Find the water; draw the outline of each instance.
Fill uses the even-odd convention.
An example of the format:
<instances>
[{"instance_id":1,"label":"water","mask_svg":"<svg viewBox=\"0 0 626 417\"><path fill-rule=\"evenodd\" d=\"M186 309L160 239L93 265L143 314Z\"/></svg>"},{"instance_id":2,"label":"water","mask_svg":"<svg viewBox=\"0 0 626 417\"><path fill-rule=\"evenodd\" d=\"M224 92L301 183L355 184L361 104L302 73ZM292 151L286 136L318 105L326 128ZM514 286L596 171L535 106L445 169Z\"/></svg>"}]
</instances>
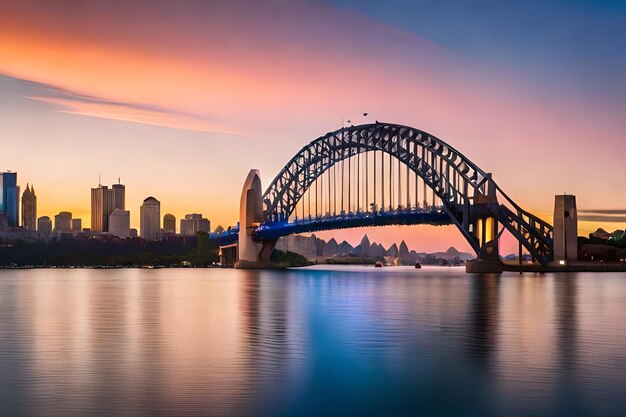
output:
<instances>
[{"instance_id":1,"label":"water","mask_svg":"<svg viewBox=\"0 0 626 417\"><path fill-rule=\"evenodd\" d=\"M211 269L35 270L0 271L0 416L380 416L623 416L626 412L626 278L624 274L469 275L456 268L402 268L340 267L277 271L247 271Z\"/></svg>"}]
</instances>

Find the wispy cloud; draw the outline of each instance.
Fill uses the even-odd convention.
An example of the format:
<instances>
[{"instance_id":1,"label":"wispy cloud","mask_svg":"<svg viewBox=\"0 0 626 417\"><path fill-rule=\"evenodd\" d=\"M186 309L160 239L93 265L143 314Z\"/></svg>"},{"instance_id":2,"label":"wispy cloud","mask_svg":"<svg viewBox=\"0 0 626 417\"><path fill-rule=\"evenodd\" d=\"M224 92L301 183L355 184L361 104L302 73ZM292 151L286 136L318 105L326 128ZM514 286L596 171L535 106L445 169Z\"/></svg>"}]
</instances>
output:
<instances>
[{"instance_id":1,"label":"wispy cloud","mask_svg":"<svg viewBox=\"0 0 626 417\"><path fill-rule=\"evenodd\" d=\"M613 223L626 223L626 216L617 216L595 215L591 214L587 215L578 215L578 221L600 222Z\"/></svg>"},{"instance_id":2,"label":"wispy cloud","mask_svg":"<svg viewBox=\"0 0 626 417\"><path fill-rule=\"evenodd\" d=\"M592 214L614 215L626 215L626 209L602 209L592 210L586 209L584 210L578 210L579 213Z\"/></svg>"},{"instance_id":3,"label":"wispy cloud","mask_svg":"<svg viewBox=\"0 0 626 417\"><path fill-rule=\"evenodd\" d=\"M235 135L239 136L240 132L221 124L217 121L205 115L180 111L148 104L115 100L81 93L67 89L51 84L0 74L0 76L18 85L17 94L23 97L49 104L53 110L64 113L159 126L170 128L212 133Z\"/></svg>"}]
</instances>

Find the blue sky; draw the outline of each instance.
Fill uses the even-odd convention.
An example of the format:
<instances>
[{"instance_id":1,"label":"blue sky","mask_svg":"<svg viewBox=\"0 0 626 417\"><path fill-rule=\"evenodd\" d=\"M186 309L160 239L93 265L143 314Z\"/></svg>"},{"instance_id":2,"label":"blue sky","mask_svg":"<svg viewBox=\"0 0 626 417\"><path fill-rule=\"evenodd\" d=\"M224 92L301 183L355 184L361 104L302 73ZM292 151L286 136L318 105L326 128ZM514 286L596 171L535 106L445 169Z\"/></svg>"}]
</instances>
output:
<instances>
[{"instance_id":1,"label":"blue sky","mask_svg":"<svg viewBox=\"0 0 626 417\"><path fill-rule=\"evenodd\" d=\"M371 18L424 37L441 46L490 66L516 73L531 83L544 84L565 89L577 89L626 105L626 1L542 1L538 0L514 1L481 0L475 1L405 0L372 1L350 0L330 0L331 4L363 13Z\"/></svg>"}]
</instances>

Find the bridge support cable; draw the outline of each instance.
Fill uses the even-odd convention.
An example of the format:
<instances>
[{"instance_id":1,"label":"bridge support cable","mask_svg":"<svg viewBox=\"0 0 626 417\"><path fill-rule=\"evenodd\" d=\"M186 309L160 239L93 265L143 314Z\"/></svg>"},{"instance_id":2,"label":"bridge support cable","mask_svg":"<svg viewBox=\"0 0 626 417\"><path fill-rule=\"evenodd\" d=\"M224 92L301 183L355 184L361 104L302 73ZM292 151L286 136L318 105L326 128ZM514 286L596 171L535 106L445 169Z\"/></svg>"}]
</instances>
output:
<instances>
[{"instance_id":1,"label":"bridge support cable","mask_svg":"<svg viewBox=\"0 0 626 417\"><path fill-rule=\"evenodd\" d=\"M352 162L350 157L348 153L347 162L347 185L346 208L346 212L347 214L351 213L352 195L351 197L352 188L351 184L352 176L351 170L352 170Z\"/></svg>"},{"instance_id":2,"label":"bridge support cable","mask_svg":"<svg viewBox=\"0 0 626 417\"><path fill-rule=\"evenodd\" d=\"M381 210L385 210L385 152L381 150L380 155L380 199L381 197L380 208Z\"/></svg>"},{"instance_id":3,"label":"bridge support cable","mask_svg":"<svg viewBox=\"0 0 626 417\"><path fill-rule=\"evenodd\" d=\"M362 173L361 170L361 166L360 162L361 158L360 147L360 140L357 145L357 164L356 173L357 171L356 180L357 184L356 185L356 194L357 192L356 199L357 202L356 207L356 213L360 212L361 201L360 200L361 196L360 189L360 178Z\"/></svg>"},{"instance_id":4,"label":"bridge support cable","mask_svg":"<svg viewBox=\"0 0 626 417\"><path fill-rule=\"evenodd\" d=\"M401 165L400 148L400 144L404 141L400 138L399 134L397 140L396 152L396 156L398 172L397 174L398 178L398 190L397 194L398 198L398 204L397 206L399 209L402 205L402 186Z\"/></svg>"},{"instance_id":5,"label":"bridge support cable","mask_svg":"<svg viewBox=\"0 0 626 417\"><path fill-rule=\"evenodd\" d=\"M410 169L408 164L406 164L406 187L407 203L406 208L410 210L411 208L410 187ZM405 142L405 147L407 155L406 156L408 160L410 153L410 145L408 139L406 139Z\"/></svg>"},{"instance_id":6,"label":"bridge support cable","mask_svg":"<svg viewBox=\"0 0 626 417\"><path fill-rule=\"evenodd\" d=\"M376 211L378 206L375 204L377 203L376 198L376 176L378 171L376 169L376 151L374 151L374 175L372 179L374 183L374 206L372 206L372 211Z\"/></svg>"},{"instance_id":7,"label":"bridge support cable","mask_svg":"<svg viewBox=\"0 0 626 417\"><path fill-rule=\"evenodd\" d=\"M420 201L419 198L419 174L418 176L416 172L415 175L415 208L417 209L419 206ZM417 165L417 142L413 142L413 159L415 162L416 167ZM408 164L407 167L408 169Z\"/></svg>"},{"instance_id":8,"label":"bridge support cable","mask_svg":"<svg viewBox=\"0 0 626 417\"><path fill-rule=\"evenodd\" d=\"M317 217L317 188L319 181L315 180L315 217ZM315 170L315 175L317 176L318 171L317 167L319 163L317 160L316 160L314 164Z\"/></svg>"},{"instance_id":9,"label":"bridge support cable","mask_svg":"<svg viewBox=\"0 0 626 417\"><path fill-rule=\"evenodd\" d=\"M384 210L386 210L392 206L393 190L392 185L393 187L392 170L392 159L390 154L386 153L385 155L387 162L387 170L388 174L387 179L388 186L387 186L389 198L388 204L389 205L384 207ZM390 147L389 146L391 142L389 141L387 146ZM389 150L388 148L388 152L390 151L390 148Z\"/></svg>"}]
</instances>

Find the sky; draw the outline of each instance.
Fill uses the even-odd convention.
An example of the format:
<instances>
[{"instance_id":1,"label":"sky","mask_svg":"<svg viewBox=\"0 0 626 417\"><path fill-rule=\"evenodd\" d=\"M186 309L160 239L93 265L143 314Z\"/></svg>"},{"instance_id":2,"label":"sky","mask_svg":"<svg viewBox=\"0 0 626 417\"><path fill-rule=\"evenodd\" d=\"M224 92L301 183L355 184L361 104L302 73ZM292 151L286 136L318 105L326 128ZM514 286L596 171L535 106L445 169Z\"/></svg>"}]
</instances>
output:
<instances>
[{"instance_id":1,"label":"sky","mask_svg":"<svg viewBox=\"0 0 626 417\"><path fill-rule=\"evenodd\" d=\"M516 203L550 221L555 194L575 193L580 213L579 234L584 235L600 227L610 230L626 228L625 158L626 124L626 4L622 1L357 1L348 0L192 1L62 1L46 2L9 0L0 2L0 170L17 171L19 184L34 184L38 200L38 216L69 210L89 226L90 187L119 181L126 185L126 203L133 226L138 227L141 201L151 195L160 200L162 214L203 213L214 226L236 224L242 184L250 168L259 169L265 187L301 147L350 119L355 123L381 121L408 125L432 133L455 147L489 173ZM414 226L343 230L319 234L358 243L364 233L385 245L405 239L413 250L469 249L455 227Z\"/></svg>"}]
</instances>

